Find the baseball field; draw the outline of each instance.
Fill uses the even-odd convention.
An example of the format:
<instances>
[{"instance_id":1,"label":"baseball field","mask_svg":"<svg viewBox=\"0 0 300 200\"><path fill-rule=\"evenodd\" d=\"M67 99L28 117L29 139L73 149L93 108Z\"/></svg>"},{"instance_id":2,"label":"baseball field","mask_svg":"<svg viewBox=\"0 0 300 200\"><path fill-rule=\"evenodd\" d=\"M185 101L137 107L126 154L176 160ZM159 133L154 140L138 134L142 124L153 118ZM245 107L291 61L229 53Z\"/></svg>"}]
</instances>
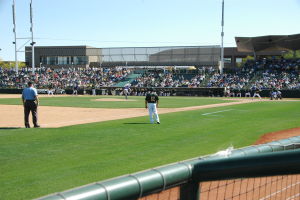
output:
<instances>
[{"instance_id":1,"label":"baseball field","mask_svg":"<svg viewBox=\"0 0 300 200\"><path fill-rule=\"evenodd\" d=\"M121 97L96 96L98 97L81 96L40 97L39 120L42 128L36 129L23 129L23 112L19 96L1 95L0 102L1 113L0 128L0 172L0 199L11 200L30 199L90 183L171 163L216 152L231 146L238 148L253 144L265 134L280 131L284 136L284 130L299 127L300 109L300 101L296 100L282 101L258 100L247 100L212 98L186 97L160 97L159 111L161 124L150 124L144 105L144 97L130 97L127 102Z\"/></svg>"}]
</instances>

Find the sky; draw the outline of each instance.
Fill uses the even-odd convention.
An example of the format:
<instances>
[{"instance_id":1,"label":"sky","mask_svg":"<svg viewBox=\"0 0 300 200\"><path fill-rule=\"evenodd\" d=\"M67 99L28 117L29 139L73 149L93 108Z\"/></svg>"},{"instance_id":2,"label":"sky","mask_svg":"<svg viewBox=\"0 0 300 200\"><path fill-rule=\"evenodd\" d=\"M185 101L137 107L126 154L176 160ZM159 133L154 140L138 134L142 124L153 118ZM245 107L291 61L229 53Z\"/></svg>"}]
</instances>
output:
<instances>
[{"instance_id":1,"label":"sky","mask_svg":"<svg viewBox=\"0 0 300 200\"><path fill-rule=\"evenodd\" d=\"M164 46L187 46L220 45L221 41L221 22L222 0L33 0L33 11L34 37L37 46L67 46L86 45L100 48L111 47L141 47ZM236 47L234 37L249 37L269 35L296 34L300 33L300 0L225 0L224 23L224 47ZM0 58L7 61L15 59L13 41L14 41L12 17L12 0L0 0ZM31 37L30 28L30 17L29 8L30 0L16 0L16 29L18 38L26 38ZM23 44L29 45L28 39L18 39L17 43L20 51L24 51ZM19 52L18 57L21 62L25 60L24 52Z\"/></svg>"}]
</instances>

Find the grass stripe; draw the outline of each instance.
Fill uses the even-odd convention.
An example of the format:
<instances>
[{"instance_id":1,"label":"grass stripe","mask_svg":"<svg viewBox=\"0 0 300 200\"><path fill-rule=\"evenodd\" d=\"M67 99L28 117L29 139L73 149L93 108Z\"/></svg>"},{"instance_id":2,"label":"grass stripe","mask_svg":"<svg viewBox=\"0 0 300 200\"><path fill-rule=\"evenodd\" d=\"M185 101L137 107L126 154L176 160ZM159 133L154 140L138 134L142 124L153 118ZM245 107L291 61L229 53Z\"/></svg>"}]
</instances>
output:
<instances>
[{"instance_id":1,"label":"grass stripe","mask_svg":"<svg viewBox=\"0 0 300 200\"><path fill-rule=\"evenodd\" d=\"M223 112L221 117L209 118L201 114L220 111L218 108L171 113L160 115L161 125L144 124L149 121L148 117L142 117L73 126L61 128L37 129L0 129L0 180L1 184L0 191L0 198L9 200L30 199L51 193L61 191L89 183L170 163L198 156L216 152L232 145L236 148L253 144L262 134L299 126L300 102L259 102L255 103L227 106L232 112Z\"/></svg>"}]
</instances>

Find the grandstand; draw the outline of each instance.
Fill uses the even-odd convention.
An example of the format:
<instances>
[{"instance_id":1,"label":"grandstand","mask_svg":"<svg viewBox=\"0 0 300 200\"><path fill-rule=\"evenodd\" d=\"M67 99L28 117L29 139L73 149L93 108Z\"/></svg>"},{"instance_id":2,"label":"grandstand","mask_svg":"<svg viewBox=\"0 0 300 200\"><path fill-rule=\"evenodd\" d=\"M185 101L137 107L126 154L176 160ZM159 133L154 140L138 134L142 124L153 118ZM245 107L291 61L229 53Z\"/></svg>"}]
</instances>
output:
<instances>
[{"instance_id":1,"label":"grandstand","mask_svg":"<svg viewBox=\"0 0 300 200\"><path fill-rule=\"evenodd\" d=\"M211 88L212 93L194 93L194 95L221 95L213 92L213 88L226 88L232 91L241 91L245 92L254 88L266 91L263 96L268 96L269 90L273 89L294 91L300 89L299 78L300 59L296 52L300 49L300 34L293 35L250 37L235 37L237 48L231 47L224 48L225 66L223 75L218 70L220 51L220 46L196 46L150 47L110 48L96 48L88 46L40 46L35 47L36 74L34 75L29 67L19 69L19 73L15 73L14 69L0 68L0 89L22 89L29 80L34 81L39 89L55 88L59 90L70 90L77 84L82 90L90 90L93 85L98 90L109 87L113 90L129 84L134 88L142 88L153 87L165 89L170 88ZM26 66L31 66L31 47L25 47ZM287 59L282 57L287 50L293 51L293 57ZM299 96L294 94L289 96L294 97ZM133 89L132 95L136 94ZM245 60L252 57L253 59Z\"/></svg>"},{"instance_id":2,"label":"grandstand","mask_svg":"<svg viewBox=\"0 0 300 200\"><path fill-rule=\"evenodd\" d=\"M78 8L78 3L61 1L48 3L45 8L38 7L43 13L37 15L37 24L45 28L34 35L32 0L30 0L30 37L16 35L27 33L16 27L16 19L23 19L21 29L26 26L25 17L15 13L16 8L13 0L12 11L15 61L13 65L0 63L0 105L2 112L0 134L2 139L0 157L2 174L1 179L0 199L16 200L20 199L53 200L251 200L300 200L300 129L299 125L300 101L300 34L286 35L267 35L255 37L235 37L236 47L224 47L224 0L222 0L221 42L216 41L215 15L217 2L210 10L208 4L200 3L153 1L129 3L125 2L85 2ZM269 25L282 24L281 31L292 31L289 21L281 21L267 11L288 15L283 6L277 10L262 1L250 8L244 1L241 8L231 6L231 34L241 29L250 35L261 29L269 29ZM35 101L33 110L34 128L30 129L27 119L28 104ZM34 83L34 101L23 88ZM290 13L295 13L294 8L285 2ZM18 63L19 52L25 52L20 59L26 62ZM144 4L135 10L129 8L139 3ZM153 110L156 115L156 123L151 123ZM78 41L77 46L58 46L60 45L74 45L70 42ZM37 109L39 113L38 127L36 122ZM251 27L254 21L261 26ZM26 43L18 47L20 39ZM245 20L244 16L250 17L251 21ZM35 46L40 45L59 45L55 46ZM237 1L229 4L237 5Z\"/></svg>"},{"instance_id":3,"label":"grandstand","mask_svg":"<svg viewBox=\"0 0 300 200\"><path fill-rule=\"evenodd\" d=\"M102 49L84 46L78 47L36 47L36 60L38 64L34 74L29 67L20 68L17 74L15 70L0 67L0 93L20 93L28 81L33 81L40 92L51 88L71 94L74 86L78 84L81 94L91 94L92 87L96 88L98 94L120 95L123 87L129 83L131 87L131 95L143 96L148 87L155 87L160 96L180 95L195 96L225 96L225 91L230 91L229 95L234 97L236 93L241 93L244 98L246 92L261 90L264 97L269 96L272 90L281 90L284 97L300 97L300 79L299 75L300 59L296 54L296 50L300 49L299 42L300 34L291 36L267 36L256 38L236 38L237 48L225 48L225 56L227 63L224 73L220 73L218 69L219 52L220 48L216 46L200 47L159 47L137 48L110 48ZM115 195L128 195L137 199L196 199L222 199L244 199L249 197L255 199L269 199L274 196L290 194L291 199L297 199L299 195L299 175L292 174L299 174L299 151L260 155L247 156L254 150L250 147L246 150L242 149L234 151L238 158L225 160L200 158L195 160L176 164L175 168L168 166L115 179L101 182L78 189L55 194L44 199L63 199L74 196L95 195L104 199L123 199L123 196L116 198L109 198ZM138 187L133 194L119 191L115 192L107 188L119 188L113 184L128 186L132 190L126 181L134 182ZM160 182L148 191L144 188L142 181L151 178L147 176L154 173L159 177ZM282 50L293 50L294 56L290 58L284 58ZM289 164L288 173L278 160L277 156ZM27 64L31 64L29 47L27 46L26 57ZM253 57L253 59L245 60L237 67L237 59ZM271 145L266 152L273 151L275 147ZM237 170L228 177L228 171L233 172L232 167ZM184 174L177 173L176 170L185 170ZM250 163L254 168L248 170ZM258 158L262 163L255 163ZM261 148L258 153L265 152ZM120 190L127 191L122 186ZM272 169L272 173L269 173L268 169ZM273 191L274 184L277 190ZM214 167L210 172L209 167ZM285 150L285 146L279 146ZM269 162L263 162L265 158ZM242 162L247 164L241 166ZM169 178L168 174L173 174ZM275 177L266 177L271 175ZM218 168L219 164L222 168Z\"/></svg>"},{"instance_id":4,"label":"grandstand","mask_svg":"<svg viewBox=\"0 0 300 200\"><path fill-rule=\"evenodd\" d=\"M0 69L0 88L5 89L9 88L14 89L20 89L24 87L29 80L33 80L39 89L55 88L59 90L71 90L76 83L83 90L90 90L93 85L100 91L103 87L121 88L130 83L132 88L146 88L150 87L163 88L226 88L233 91L242 90L243 92L257 88L261 90L270 90L274 89L285 90L298 90L300 87L299 73L300 59L281 59L272 58L268 59L250 60L245 62L244 66L233 70L225 70L224 74L220 74L216 68L212 66L208 67L186 68L178 68L174 67L162 68L146 68L142 70L138 67L131 68L121 67L98 68L94 67L76 68L59 68L53 69L44 66L37 68L35 76L32 74L30 68L24 68L20 69L17 75L13 69ZM269 96L267 91L264 96Z\"/></svg>"}]
</instances>

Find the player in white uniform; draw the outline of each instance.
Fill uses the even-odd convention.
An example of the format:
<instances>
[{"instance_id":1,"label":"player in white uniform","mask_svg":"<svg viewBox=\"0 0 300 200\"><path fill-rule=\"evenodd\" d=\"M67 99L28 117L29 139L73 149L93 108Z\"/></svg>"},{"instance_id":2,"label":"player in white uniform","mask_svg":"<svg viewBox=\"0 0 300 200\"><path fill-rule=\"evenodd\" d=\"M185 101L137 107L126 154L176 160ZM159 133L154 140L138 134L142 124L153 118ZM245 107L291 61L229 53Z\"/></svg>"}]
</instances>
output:
<instances>
[{"instance_id":1,"label":"player in white uniform","mask_svg":"<svg viewBox=\"0 0 300 200\"><path fill-rule=\"evenodd\" d=\"M157 124L160 124L159 116L158 115L157 108L159 103L159 99L157 94L154 92L152 88L150 89L150 93L147 94L145 100L145 106L146 110L148 108L149 115L150 119L150 121L152 124L154 123L153 114Z\"/></svg>"},{"instance_id":2,"label":"player in white uniform","mask_svg":"<svg viewBox=\"0 0 300 200\"><path fill-rule=\"evenodd\" d=\"M53 97L54 94L53 89L49 88L48 91L48 95L52 95Z\"/></svg>"},{"instance_id":3,"label":"player in white uniform","mask_svg":"<svg viewBox=\"0 0 300 200\"><path fill-rule=\"evenodd\" d=\"M52 95L53 97L54 93L54 89L52 85L49 85L48 89L47 93L48 91L48 95Z\"/></svg>"},{"instance_id":4,"label":"player in white uniform","mask_svg":"<svg viewBox=\"0 0 300 200\"><path fill-rule=\"evenodd\" d=\"M245 97L251 97L251 95L250 91L247 90L245 93Z\"/></svg>"},{"instance_id":5,"label":"player in white uniform","mask_svg":"<svg viewBox=\"0 0 300 200\"><path fill-rule=\"evenodd\" d=\"M259 97L257 98L261 99L261 97L259 93L260 91L257 87L254 92L254 94L252 98L253 100L255 97Z\"/></svg>"}]
</instances>

